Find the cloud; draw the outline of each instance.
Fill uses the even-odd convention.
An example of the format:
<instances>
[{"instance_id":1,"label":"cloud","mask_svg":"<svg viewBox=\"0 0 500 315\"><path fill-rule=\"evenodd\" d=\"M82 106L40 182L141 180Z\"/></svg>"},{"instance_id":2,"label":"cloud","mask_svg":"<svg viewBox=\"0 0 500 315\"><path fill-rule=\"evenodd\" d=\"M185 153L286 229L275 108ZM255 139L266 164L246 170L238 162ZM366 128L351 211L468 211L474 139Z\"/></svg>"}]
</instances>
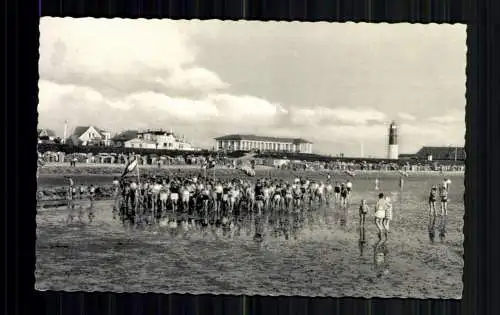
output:
<instances>
[{"instance_id":1,"label":"cloud","mask_svg":"<svg viewBox=\"0 0 500 315\"><path fill-rule=\"evenodd\" d=\"M403 112L399 112L401 113L398 113L398 117L403 120L409 121L413 121L417 118L415 116L408 113Z\"/></svg>"},{"instance_id":2,"label":"cloud","mask_svg":"<svg viewBox=\"0 0 500 315\"><path fill-rule=\"evenodd\" d=\"M119 116L128 121L127 125L134 125L140 120L152 121L151 117L165 124L183 124L188 125L200 123L240 125L242 121L249 127L254 128L260 126L272 124L280 115L286 114L286 110L278 104L274 104L262 99L253 96L222 94L209 94L205 97L196 99L173 97L164 94L153 92L143 92L133 93L117 99L109 99L98 91L90 87L70 85L63 85L44 80L40 80L39 85L39 102L44 105L38 108L41 115L50 115L50 120L54 123L64 121L70 112L73 120L79 120L81 124L96 124L100 126L113 123L112 117ZM93 112L98 115L89 115Z\"/></svg>"},{"instance_id":3,"label":"cloud","mask_svg":"<svg viewBox=\"0 0 500 315\"><path fill-rule=\"evenodd\" d=\"M387 121L387 115L379 111L373 109L365 108L352 109L348 108L330 108L318 106L317 107L301 108L291 110L290 117L291 122L298 125L334 125L338 124L345 125L364 125L374 123L382 123Z\"/></svg>"},{"instance_id":4,"label":"cloud","mask_svg":"<svg viewBox=\"0 0 500 315\"><path fill-rule=\"evenodd\" d=\"M40 22L39 101L39 117L41 126L60 131L66 118L71 126L90 124L116 132L124 129L152 127L172 128L177 132L186 134L196 144L211 145L214 136L230 133L252 133L265 135L302 137L313 141L315 151L333 153L359 153L359 142L364 141L365 154L385 155L388 122L393 119L400 120L401 151L412 152L424 144L463 143L464 125L464 111L448 112L463 100L461 69L449 72L466 59L458 51L459 61L447 63L432 57L448 35L432 35L437 30L412 32L397 29L375 31L375 37L366 35L372 27L340 24L231 23L216 21L202 22L198 21L44 18ZM436 37L430 45L411 48L409 43L428 35ZM461 35L450 42L446 61L453 59L450 49L465 46ZM428 117L436 109L428 104L441 104L443 117ZM439 82L429 82L428 67L434 69ZM396 93L388 93L384 88L398 86ZM316 34L330 34L333 41L324 41L324 37ZM242 33L252 37L252 42L241 38ZM395 43L393 33L402 32ZM436 68L436 64L446 64L444 68ZM399 104L406 104L407 113Z\"/></svg>"},{"instance_id":5,"label":"cloud","mask_svg":"<svg viewBox=\"0 0 500 315\"><path fill-rule=\"evenodd\" d=\"M228 84L222 81L216 73L195 64L197 54L195 45L191 43L192 29L180 26L172 21L148 20L141 20L140 23L124 19L92 19L49 18L43 17L40 23L40 50L39 71L42 78L65 84L83 85L123 92L154 90L166 92L170 92L174 89L186 91L203 92L227 88Z\"/></svg>"},{"instance_id":6,"label":"cloud","mask_svg":"<svg viewBox=\"0 0 500 315\"><path fill-rule=\"evenodd\" d=\"M459 124L457 123L465 124L465 117L464 112L458 111L450 111L444 115L440 116L436 116L430 117L427 120L433 123L442 124L446 125L449 124Z\"/></svg>"}]
</instances>

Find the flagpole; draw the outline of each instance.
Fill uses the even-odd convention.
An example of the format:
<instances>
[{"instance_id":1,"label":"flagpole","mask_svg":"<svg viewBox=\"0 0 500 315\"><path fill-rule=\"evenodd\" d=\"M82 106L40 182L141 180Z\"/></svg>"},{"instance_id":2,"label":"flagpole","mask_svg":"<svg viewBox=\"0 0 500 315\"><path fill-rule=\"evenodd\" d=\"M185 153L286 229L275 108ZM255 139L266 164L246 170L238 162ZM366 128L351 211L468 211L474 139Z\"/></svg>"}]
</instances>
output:
<instances>
[{"instance_id":1,"label":"flagpole","mask_svg":"<svg viewBox=\"0 0 500 315\"><path fill-rule=\"evenodd\" d=\"M135 217L136 215L136 219L138 215L137 210L138 206L139 208L139 203L142 204L143 202L141 192L140 177L139 166L139 162L137 154L135 154L136 164L137 183L137 188L136 192L137 194L138 200L136 200L136 210ZM137 219L136 220L137 223Z\"/></svg>"},{"instance_id":2,"label":"flagpole","mask_svg":"<svg viewBox=\"0 0 500 315\"><path fill-rule=\"evenodd\" d=\"M140 180L139 165L139 161L137 155L135 155L135 158L137 162L136 171L137 175L138 185L140 185Z\"/></svg>"}]
</instances>

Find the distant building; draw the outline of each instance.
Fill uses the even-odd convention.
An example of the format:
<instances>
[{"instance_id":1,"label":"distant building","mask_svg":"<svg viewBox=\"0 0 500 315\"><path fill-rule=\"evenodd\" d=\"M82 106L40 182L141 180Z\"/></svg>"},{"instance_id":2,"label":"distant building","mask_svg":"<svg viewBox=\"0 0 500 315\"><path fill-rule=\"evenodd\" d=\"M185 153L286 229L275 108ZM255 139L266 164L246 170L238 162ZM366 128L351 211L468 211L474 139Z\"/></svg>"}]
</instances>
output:
<instances>
[{"instance_id":1,"label":"distant building","mask_svg":"<svg viewBox=\"0 0 500 315\"><path fill-rule=\"evenodd\" d=\"M44 143L54 143L59 142L60 138L58 138L53 130L49 129L37 129L37 133L38 141L39 144Z\"/></svg>"},{"instance_id":2,"label":"distant building","mask_svg":"<svg viewBox=\"0 0 500 315\"><path fill-rule=\"evenodd\" d=\"M114 136L111 140L112 141L112 145L118 147L124 147L126 142L133 139L137 138L138 132L137 130L126 130Z\"/></svg>"},{"instance_id":3,"label":"distant building","mask_svg":"<svg viewBox=\"0 0 500 315\"><path fill-rule=\"evenodd\" d=\"M90 125L91 126L77 126L69 137L66 141L67 143L79 146L111 146L111 133L103 129L98 128L94 126Z\"/></svg>"},{"instance_id":4,"label":"distant building","mask_svg":"<svg viewBox=\"0 0 500 315\"><path fill-rule=\"evenodd\" d=\"M432 161L465 161L466 157L465 147L455 147L451 146L435 147L429 147L425 146L420 149L417 153L413 154L400 154L398 158L409 160L414 159Z\"/></svg>"},{"instance_id":5,"label":"distant building","mask_svg":"<svg viewBox=\"0 0 500 315\"><path fill-rule=\"evenodd\" d=\"M185 137L178 136L171 131L166 131L162 129L149 129L147 130L138 131L135 138L128 140L124 142L124 147L131 148L146 148L150 149L173 150L195 150L190 143L183 138Z\"/></svg>"},{"instance_id":6,"label":"distant building","mask_svg":"<svg viewBox=\"0 0 500 315\"><path fill-rule=\"evenodd\" d=\"M215 138L216 142L216 150L236 151L241 150L243 151L256 150L272 152L283 152L306 153L312 153L312 142L299 138L292 138L272 137L252 135L245 135L233 134Z\"/></svg>"}]
</instances>

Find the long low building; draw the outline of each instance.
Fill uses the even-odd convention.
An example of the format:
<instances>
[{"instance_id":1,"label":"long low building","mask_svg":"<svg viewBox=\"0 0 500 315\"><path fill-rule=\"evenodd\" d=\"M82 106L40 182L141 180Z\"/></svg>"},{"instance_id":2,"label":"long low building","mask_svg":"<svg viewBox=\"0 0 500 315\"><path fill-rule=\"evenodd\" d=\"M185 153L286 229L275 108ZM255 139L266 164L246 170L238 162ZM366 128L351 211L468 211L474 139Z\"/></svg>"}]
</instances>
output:
<instances>
[{"instance_id":1,"label":"long low building","mask_svg":"<svg viewBox=\"0 0 500 315\"><path fill-rule=\"evenodd\" d=\"M274 137L251 135L232 134L215 138L217 150L235 151L244 150L242 151L255 150L277 152L312 153L312 142L301 138L290 138Z\"/></svg>"},{"instance_id":2,"label":"long low building","mask_svg":"<svg viewBox=\"0 0 500 315\"><path fill-rule=\"evenodd\" d=\"M398 159L410 160L414 159L418 160L437 161L466 161L466 152L464 147L445 146L441 147L431 147L423 146L417 153L413 154L400 154Z\"/></svg>"}]
</instances>

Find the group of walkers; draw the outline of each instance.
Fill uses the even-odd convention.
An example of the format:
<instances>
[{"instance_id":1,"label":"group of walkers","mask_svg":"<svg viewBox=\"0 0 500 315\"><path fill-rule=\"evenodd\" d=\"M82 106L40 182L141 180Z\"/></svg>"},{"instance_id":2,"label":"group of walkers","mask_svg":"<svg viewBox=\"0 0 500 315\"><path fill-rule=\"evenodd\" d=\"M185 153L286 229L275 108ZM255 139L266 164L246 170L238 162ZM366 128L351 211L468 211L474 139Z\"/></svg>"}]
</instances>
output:
<instances>
[{"instance_id":1,"label":"group of walkers","mask_svg":"<svg viewBox=\"0 0 500 315\"><path fill-rule=\"evenodd\" d=\"M448 214L448 199L450 180L445 178L441 184L432 186L429 195L429 237L434 240L436 228L439 230L439 238L444 239L446 232L446 222ZM439 214L436 208L436 203L439 202L440 210ZM436 222L438 217L440 217L440 221Z\"/></svg>"},{"instance_id":2,"label":"group of walkers","mask_svg":"<svg viewBox=\"0 0 500 315\"><path fill-rule=\"evenodd\" d=\"M166 227L175 228L179 225L186 229L198 226L215 226L228 227L236 221L246 216L261 217L265 214L269 214L273 217L302 213L326 206L335 208L344 213L344 224L348 215L353 187L353 183L349 180L343 182L333 181L329 174L324 180L315 180L304 177L297 177L290 181L270 177L255 179L251 177L243 178L223 178L207 177L194 172L189 174L166 176L117 177L113 179L114 193L113 217L130 226L147 225L151 224ZM359 207L359 225L364 237L366 219L372 207L378 240L387 239L390 232L390 224L393 218L393 206L391 197L379 191L377 201L371 208L366 199L361 200ZM445 179L441 185L432 185L429 197L429 235L433 240L436 228L440 229L440 237L444 238L446 224L449 180ZM89 187L76 186L70 177L69 182L68 199L74 214L74 200L89 198L93 202L98 188L93 185ZM436 208L439 201L441 222L437 222L438 212ZM404 180L402 175L399 181L399 189L403 190ZM375 179L375 191L379 190L379 180Z\"/></svg>"},{"instance_id":3,"label":"group of walkers","mask_svg":"<svg viewBox=\"0 0 500 315\"><path fill-rule=\"evenodd\" d=\"M268 177L255 180L238 178L217 179L194 174L180 176L142 176L142 178L115 178L113 182L115 202L113 209L114 216L121 219L124 223L139 224L145 223L175 226L181 221L187 221L188 225L201 224L220 224L227 221L227 217L250 214L261 215L265 212L284 214L314 209L334 202L346 208L352 191L352 184L349 180L346 184L337 183L333 184L330 178L320 181L298 177L290 182L285 180Z\"/></svg>"}]
</instances>

